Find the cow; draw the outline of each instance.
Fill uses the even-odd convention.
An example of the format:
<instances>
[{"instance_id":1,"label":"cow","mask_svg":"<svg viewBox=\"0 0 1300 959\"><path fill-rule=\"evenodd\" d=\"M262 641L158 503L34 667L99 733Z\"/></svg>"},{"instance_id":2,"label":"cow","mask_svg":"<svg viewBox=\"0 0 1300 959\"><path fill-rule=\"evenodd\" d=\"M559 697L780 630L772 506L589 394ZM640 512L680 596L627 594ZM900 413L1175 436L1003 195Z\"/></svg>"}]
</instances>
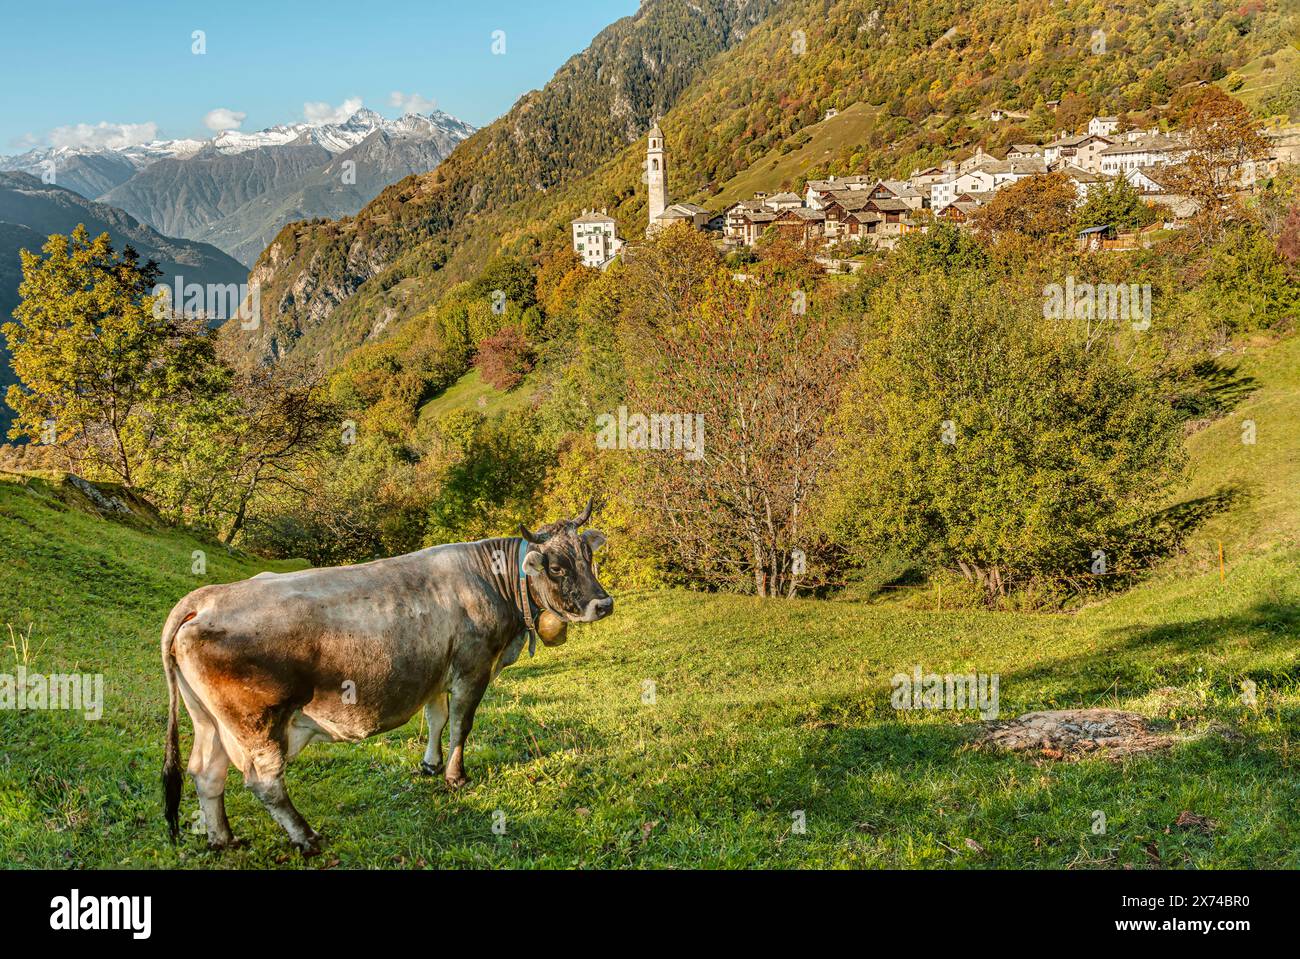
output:
<instances>
[{"instance_id":1,"label":"cow","mask_svg":"<svg viewBox=\"0 0 1300 959\"><path fill-rule=\"evenodd\" d=\"M201 587L183 598L171 612L162 631L161 651L170 702L162 777L166 818L173 844L178 838L182 778L179 765L178 698L183 700L195 733L187 769L195 784L210 847L220 849L236 844L224 808L225 783L231 763L241 771L246 784L305 855L318 853L321 839L290 801L284 782L285 764L312 742L362 740L403 725L422 707L430 732L420 771L428 776L441 773L452 790L468 784L463 752L478 705L491 679L520 656L526 638L532 655L537 618L549 614L564 623L593 622L613 613L613 600L597 580L592 557L606 539L597 529L580 530L592 518L591 500L581 514L531 531L521 523L520 535L439 546L358 565L259 574L245 581ZM442 734L449 722L449 758L443 763Z\"/></svg>"}]
</instances>

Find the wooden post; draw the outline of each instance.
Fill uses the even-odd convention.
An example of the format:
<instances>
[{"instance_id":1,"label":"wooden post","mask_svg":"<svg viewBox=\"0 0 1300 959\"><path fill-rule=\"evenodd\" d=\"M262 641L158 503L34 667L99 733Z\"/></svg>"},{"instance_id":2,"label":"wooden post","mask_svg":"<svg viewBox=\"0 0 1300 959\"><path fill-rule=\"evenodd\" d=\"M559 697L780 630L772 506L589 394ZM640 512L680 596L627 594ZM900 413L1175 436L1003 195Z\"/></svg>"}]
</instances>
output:
<instances>
[{"instance_id":1,"label":"wooden post","mask_svg":"<svg viewBox=\"0 0 1300 959\"><path fill-rule=\"evenodd\" d=\"M1221 583L1225 582L1225 568L1223 544L1221 540L1218 543L1220 577Z\"/></svg>"}]
</instances>

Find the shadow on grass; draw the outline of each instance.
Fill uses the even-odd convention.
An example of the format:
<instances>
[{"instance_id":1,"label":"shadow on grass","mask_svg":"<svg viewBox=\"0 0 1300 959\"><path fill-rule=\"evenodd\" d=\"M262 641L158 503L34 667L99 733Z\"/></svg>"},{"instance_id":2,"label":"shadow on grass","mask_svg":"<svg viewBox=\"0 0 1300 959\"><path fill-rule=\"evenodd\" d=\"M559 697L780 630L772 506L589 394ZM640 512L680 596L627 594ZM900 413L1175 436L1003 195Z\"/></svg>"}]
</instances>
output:
<instances>
[{"instance_id":1,"label":"shadow on grass","mask_svg":"<svg viewBox=\"0 0 1300 959\"><path fill-rule=\"evenodd\" d=\"M1240 373L1236 365L1229 365L1217 359L1211 359L1193 364L1185 380L1183 389L1174 401L1175 408L1188 417L1217 417L1227 414L1258 389L1259 385L1254 377Z\"/></svg>"},{"instance_id":2,"label":"shadow on grass","mask_svg":"<svg viewBox=\"0 0 1300 959\"><path fill-rule=\"evenodd\" d=\"M1237 507L1249 497L1243 488L1224 486L1204 496L1171 505L1129 525L1119 532L1119 539L1124 547L1116 552L1121 555L1124 564L1140 571L1170 557L1180 549L1192 533L1212 517Z\"/></svg>"},{"instance_id":3,"label":"shadow on grass","mask_svg":"<svg viewBox=\"0 0 1300 959\"><path fill-rule=\"evenodd\" d=\"M1241 670L1240 676L1273 682L1300 679L1300 662L1281 673L1245 669L1246 662L1257 659L1264 651L1294 650L1300 631L1300 607L1286 602L1261 601L1238 613L1157 625L1136 624L1106 631L1108 642L1099 645L1094 653L1047 660L1028 669L1001 674L1001 688L1004 696L1021 684L1068 685L1074 707L1090 707L1108 693L1122 697L1143 694L1153 686L1192 680L1205 665L1200 661L1179 663L1178 656L1217 650L1216 671L1226 673ZM1227 647L1227 640L1246 640L1246 644L1235 651Z\"/></svg>"}]
</instances>

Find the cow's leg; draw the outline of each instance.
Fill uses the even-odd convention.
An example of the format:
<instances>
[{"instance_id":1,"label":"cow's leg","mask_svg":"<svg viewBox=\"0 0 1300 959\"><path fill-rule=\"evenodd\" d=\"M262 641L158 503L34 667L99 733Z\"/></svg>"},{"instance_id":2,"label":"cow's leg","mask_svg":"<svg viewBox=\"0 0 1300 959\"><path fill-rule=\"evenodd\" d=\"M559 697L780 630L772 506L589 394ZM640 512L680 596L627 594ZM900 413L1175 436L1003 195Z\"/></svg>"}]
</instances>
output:
<instances>
[{"instance_id":1,"label":"cow's leg","mask_svg":"<svg viewBox=\"0 0 1300 959\"><path fill-rule=\"evenodd\" d=\"M224 804L224 794L229 768L229 758L221 742L219 733L214 724L201 729L197 718L194 723L195 737L187 769L196 787L209 845L213 849L227 848L235 844L235 838L230 827Z\"/></svg>"},{"instance_id":2,"label":"cow's leg","mask_svg":"<svg viewBox=\"0 0 1300 959\"><path fill-rule=\"evenodd\" d=\"M285 829L294 845L306 856L318 854L321 837L309 825L289 799L284 781L284 773L286 746L272 741L250 750L250 760L245 773L246 782L274 819Z\"/></svg>"},{"instance_id":3,"label":"cow's leg","mask_svg":"<svg viewBox=\"0 0 1300 959\"><path fill-rule=\"evenodd\" d=\"M463 748L472 727L476 709L484 693L490 677L454 679L450 693L450 729L448 746L450 751L445 773L446 784L452 788L460 788L468 783L469 779L464 770Z\"/></svg>"},{"instance_id":4,"label":"cow's leg","mask_svg":"<svg viewBox=\"0 0 1300 959\"><path fill-rule=\"evenodd\" d=\"M444 767L442 747L442 735L447 723L449 714L448 693L441 692L425 705L424 714L429 730L428 744L420 768L422 774L432 776L441 773Z\"/></svg>"},{"instance_id":5,"label":"cow's leg","mask_svg":"<svg viewBox=\"0 0 1300 959\"><path fill-rule=\"evenodd\" d=\"M230 759L223 745L218 723L180 673L178 677L178 685L192 722L194 739L188 763L188 771L196 787L209 846L214 849L226 848L235 844L224 805L224 794L230 763Z\"/></svg>"}]
</instances>

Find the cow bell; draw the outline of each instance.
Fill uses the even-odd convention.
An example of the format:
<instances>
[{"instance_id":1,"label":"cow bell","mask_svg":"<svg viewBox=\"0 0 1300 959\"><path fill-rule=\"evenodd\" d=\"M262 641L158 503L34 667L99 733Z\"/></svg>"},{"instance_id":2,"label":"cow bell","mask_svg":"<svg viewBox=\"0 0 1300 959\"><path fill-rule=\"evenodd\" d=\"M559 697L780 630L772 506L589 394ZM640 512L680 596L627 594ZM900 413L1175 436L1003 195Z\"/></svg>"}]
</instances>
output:
<instances>
[{"instance_id":1,"label":"cow bell","mask_svg":"<svg viewBox=\"0 0 1300 959\"><path fill-rule=\"evenodd\" d=\"M549 647L563 645L567 640L567 623L555 614L548 610L544 610L537 619L537 631L544 645Z\"/></svg>"}]
</instances>

